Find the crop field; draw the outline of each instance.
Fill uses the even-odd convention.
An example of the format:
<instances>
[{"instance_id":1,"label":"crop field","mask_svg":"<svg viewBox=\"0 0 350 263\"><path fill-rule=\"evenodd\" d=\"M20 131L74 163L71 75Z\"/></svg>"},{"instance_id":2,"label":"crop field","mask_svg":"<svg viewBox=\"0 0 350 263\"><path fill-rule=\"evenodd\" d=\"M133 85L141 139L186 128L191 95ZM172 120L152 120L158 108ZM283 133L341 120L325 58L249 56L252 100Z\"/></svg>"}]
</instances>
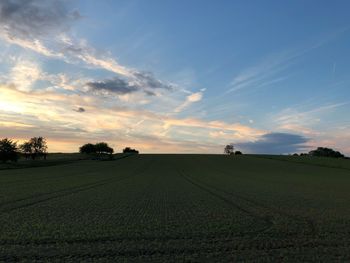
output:
<instances>
[{"instance_id":1,"label":"crop field","mask_svg":"<svg viewBox=\"0 0 350 263\"><path fill-rule=\"evenodd\" d=\"M135 155L110 161L77 160L56 165L28 168L0 170L0 261L17 261L114 262L252 262L256 261L263 262L329 261L338 262L350 261L350 175L349 160L341 160L341 164L299 157L248 156L192 155Z\"/></svg>"}]
</instances>

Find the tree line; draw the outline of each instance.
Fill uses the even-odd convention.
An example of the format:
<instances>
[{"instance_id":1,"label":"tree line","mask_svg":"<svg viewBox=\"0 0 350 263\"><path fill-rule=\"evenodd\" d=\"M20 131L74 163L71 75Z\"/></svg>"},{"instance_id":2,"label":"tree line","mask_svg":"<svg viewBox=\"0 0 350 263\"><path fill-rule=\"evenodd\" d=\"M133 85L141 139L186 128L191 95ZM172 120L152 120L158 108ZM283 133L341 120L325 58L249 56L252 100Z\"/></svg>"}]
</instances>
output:
<instances>
[{"instance_id":1,"label":"tree line","mask_svg":"<svg viewBox=\"0 0 350 263\"><path fill-rule=\"evenodd\" d=\"M79 152L82 154L90 154L101 155L108 154L110 155L114 153L114 149L104 142L100 142L95 144L89 143L85 144L79 148ZM123 149L123 153L134 153L138 154L140 152L130 147L126 147Z\"/></svg>"},{"instance_id":2,"label":"tree line","mask_svg":"<svg viewBox=\"0 0 350 263\"><path fill-rule=\"evenodd\" d=\"M27 159L35 160L39 158L46 160L48 153L48 148L46 139L43 137L33 137L19 145L16 141L8 138L0 139L0 161L5 162L9 161L13 162L17 162L20 157ZM104 156L108 156L111 159L115 150L105 142L99 142L94 144L90 143L84 144L79 149L80 154L85 154L97 157L99 159L103 159ZM130 147L123 148L123 153L134 153L138 154L140 152Z\"/></svg>"},{"instance_id":3,"label":"tree line","mask_svg":"<svg viewBox=\"0 0 350 263\"><path fill-rule=\"evenodd\" d=\"M47 155L47 148L48 150L46 139L42 137L34 137L23 143L19 145L14 141L10 139L6 138L0 140L0 159L2 162L11 161L17 162L22 154L26 159L30 159L34 160L40 158L46 159Z\"/></svg>"},{"instance_id":4,"label":"tree line","mask_svg":"<svg viewBox=\"0 0 350 263\"><path fill-rule=\"evenodd\" d=\"M330 148L324 147L318 147L317 149L310 151L307 153L301 153L300 155L296 153L293 154L293 156L309 156L322 157L341 158L346 158L344 154L341 153ZM233 150L235 149L233 144L229 144L224 147L224 154L231 155L241 155L242 153L241 151L237 151Z\"/></svg>"}]
</instances>

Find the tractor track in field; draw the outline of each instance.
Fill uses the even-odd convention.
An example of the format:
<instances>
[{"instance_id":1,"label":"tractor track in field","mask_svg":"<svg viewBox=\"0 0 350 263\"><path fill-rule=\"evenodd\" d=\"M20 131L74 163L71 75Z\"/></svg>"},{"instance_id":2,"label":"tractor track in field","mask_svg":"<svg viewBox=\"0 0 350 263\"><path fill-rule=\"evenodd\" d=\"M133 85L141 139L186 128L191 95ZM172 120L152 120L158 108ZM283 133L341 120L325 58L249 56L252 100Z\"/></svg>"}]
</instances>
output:
<instances>
[{"instance_id":1,"label":"tractor track in field","mask_svg":"<svg viewBox=\"0 0 350 263\"><path fill-rule=\"evenodd\" d=\"M317 232L315 223L310 219L289 214L276 209L270 207L257 201L248 199L237 194L234 194L221 189L198 180L194 179L188 175L183 171L178 171L179 175L187 181L201 190L205 191L235 208L241 211L246 213L251 216L260 220L263 220L268 226L260 229L254 232L256 236L247 243L250 243L259 238L262 234L266 233L272 229L277 223L273 220L273 216L262 216L259 214L252 212L233 201L232 202L232 198L226 198L225 195L230 196L236 199L241 200L249 204L258 208L262 208L268 211L273 214L278 214L283 217L299 222L306 223L310 231L309 235L311 238L316 236ZM311 241L307 240L309 241L305 241L305 245Z\"/></svg>"},{"instance_id":2,"label":"tractor track in field","mask_svg":"<svg viewBox=\"0 0 350 263\"><path fill-rule=\"evenodd\" d=\"M294 215L277 208L274 208L265 204L249 198L243 196L239 194L230 192L214 186L204 182L197 179L197 182L199 182L207 187L215 190L222 193L244 201L253 205L259 208L262 208L266 210L271 212L273 214L277 214L281 216L292 220L297 222L306 223L306 224L310 231L310 236L316 236L317 234L317 224L311 219L310 218L297 215ZM217 169L213 171L218 171L222 174L226 176L231 175L224 171Z\"/></svg>"},{"instance_id":3,"label":"tractor track in field","mask_svg":"<svg viewBox=\"0 0 350 263\"><path fill-rule=\"evenodd\" d=\"M207 187L215 190L222 193L244 201L253 205L259 208L262 208L269 212L273 214L277 214L283 217L285 217L292 220L304 223L306 223L310 231L309 235L313 236L317 235L317 230L316 223L312 220L306 217L297 216L297 215L290 214L279 209L271 207L267 205L252 199L243 196L238 194L227 191L204 182L197 179L197 182L199 182L203 185Z\"/></svg>"},{"instance_id":4,"label":"tractor track in field","mask_svg":"<svg viewBox=\"0 0 350 263\"><path fill-rule=\"evenodd\" d=\"M67 188L47 193L43 193L35 195L25 198L18 199L11 201L5 202L0 204L0 214L4 213L8 213L19 209L29 207L34 205L52 200L58 198L63 197L85 191L93 189L98 187L103 186L109 183L122 181L136 176L140 174L144 171L144 165L141 169L136 168L132 174L128 176L120 178L110 178L103 180L78 186L72 187ZM147 167L151 164L147 163ZM35 200L36 198L40 198L39 200ZM20 204L23 202L25 202L24 204ZM26 202L31 200L31 202ZM18 205L15 204L19 203Z\"/></svg>"},{"instance_id":5,"label":"tractor track in field","mask_svg":"<svg viewBox=\"0 0 350 263\"><path fill-rule=\"evenodd\" d=\"M200 189L205 192L209 193L212 196L224 202L230 206L240 211L245 213L254 218L260 220L262 220L267 226L259 230L253 232L253 234L263 233L264 232L270 229L274 224L270 217L260 215L245 208L239 204L225 197L214 191L211 188L204 185L198 182L197 182L184 173L178 170L178 174L185 180L189 183Z\"/></svg>"},{"instance_id":6,"label":"tractor track in field","mask_svg":"<svg viewBox=\"0 0 350 263\"><path fill-rule=\"evenodd\" d=\"M222 242L213 246L211 242L206 245L202 243L198 243L198 245L192 245L180 247L172 247L166 246L162 247L130 248L130 247L126 249L118 247L108 247L97 248L97 252L91 251L91 248L85 248L86 252L61 253L51 249L49 256L37 253L36 254L25 252L20 255L17 253L0 253L0 260L6 261L39 260L61 260L68 259L72 260L85 259L100 259L112 257L128 257L130 258L142 256L169 256L198 254L202 255L214 253L223 253L228 255L232 253L251 253L251 251L263 253L269 251L269 252L283 250L308 249L321 249L325 247L335 249L347 249L350 244L346 244L331 242L315 242L307 244L294 243L278 244L266 244L256 243L245 246L238 242L234 244Z\"/></svg>"},{"instance_id":7,"label":"tractor track in field","mask_svg":"<svg viewBox=\"0 0 350 263\"><path fill-rule=\"evenodd\" d=\"M317 229L317 224L311 219L310 218L292 214L289 213L277 208L274 208L258 201L251 199L236 193L229 192L227 191L204 182L197 179L197 182L199 182L206 186L224 194L237 198L253 205L256 207L266 209L264 210L268 211L273 214L277 214L283 217L290 219L294 221L299 222L306 224L308 228L310 231L310 236L316 236L318 232ZM217 172L217 171L226 176L232 176L232 174L229 174L225 171L216 168L213 172ZM210 166L211 168L212 170L212 166Z\"/></svg>"},{"instance_id":8,"label":"tractor track in field","mask_svg":"<svg viewBox=\"0 0 350 263\"><path fill-rule=\"evenodd\" d=\"M237 242L237 246L244 247L242 244L242 238L249 238L248 234L255 234L256 231L250 231L237 234L215 233L209 235L201 234L194 234L182 236L156 235L158 236L131 236L127 235L123 236L104 236L93 238L82 238L60 239L23 239L19 240L11 239L0 239L0 246L37 246L60 245L78 245L103 244L128 242L132 243L139 242L161 242L165 243L169 241L182 242L197 242L208 243L231 242ZM291 239L288 237L283 238L265 238L263 246L268 247L274 247L276 242L280 242L279 246L288 246L307 245L306 243L302 243L308 238L302 237ZM312 243L326 244L324 242L320 242L319 240ZM257 246L261 245L260 240L259 243L254 244ZM349 244L350 246L350 239Z\"/></svg>"}]
</instances>

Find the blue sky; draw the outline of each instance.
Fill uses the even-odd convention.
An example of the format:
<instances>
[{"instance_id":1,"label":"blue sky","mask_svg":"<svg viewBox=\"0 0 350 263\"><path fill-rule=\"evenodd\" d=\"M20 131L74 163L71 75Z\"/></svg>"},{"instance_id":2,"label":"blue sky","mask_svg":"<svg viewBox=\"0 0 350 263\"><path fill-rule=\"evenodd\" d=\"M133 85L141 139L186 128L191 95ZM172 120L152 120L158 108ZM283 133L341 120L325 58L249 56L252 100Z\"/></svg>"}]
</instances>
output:
<instances>
[{"instance_id":1,"label":"blue sky","mask_svg":"<svg viewBox=\"0 0 350 263\"><path fill-rule=\"evenodd\" d=\"M105 140L118 150L125 146L135 147L144 152L176 152L221 153L225 144L232 143L245 152L287 153L307 151L315 146L329 146L350 155L350 121L348 115L350 107L350 59L350 19L348 12L350 5L348 1L109 1L32 1L6 0L0 2L0 137L13 137L20 142L31 136L41 135L48 137L50 151L76 151L81 143Z\"/></svg>"}]
</instances>

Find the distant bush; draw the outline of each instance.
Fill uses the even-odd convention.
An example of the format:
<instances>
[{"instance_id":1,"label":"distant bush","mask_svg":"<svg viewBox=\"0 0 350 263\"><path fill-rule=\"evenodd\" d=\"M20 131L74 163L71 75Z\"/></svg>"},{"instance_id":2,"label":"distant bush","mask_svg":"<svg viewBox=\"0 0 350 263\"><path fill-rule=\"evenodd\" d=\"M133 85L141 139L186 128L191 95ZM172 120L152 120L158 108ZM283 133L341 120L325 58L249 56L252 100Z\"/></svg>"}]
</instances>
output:
<instances>
[{"instance_id":1,"label":"distant bush","mask_svg":"<svg viewBox=\"0 0 350 263\"><path fill-rule=\"evenodd\" d=\"M17 143L7 138L0 140L0 160L3 162L12 161L17 162L18 158L19 158L17 146Z\"/></svg>"},{"instance_id":2,"label":"distant bush","mask_svg":"<svg viewBox=\"0 0 350 263\"><path fill-rule=\"evenodd\" d=\"M233 154L238 155L242 155L242 152L240 151L235 151L235 153Z\"/></svg>"},{"instance_id":3,"label":"distant bush","mask_svg":"<svg viewBox=\"0 0 350 263\"><path fill-rule=\"evenodd\" d=\"M123 153L134 153L138 154L140 152L137 150L133 149L129 147L127 147L123 149Z\"/></svg>"},{"instance_id":4,"label":"distant bush","mask_svg":"<svg viewBox=\"0 0 350 263\"><path fill-rule=\"evenodd\" d=\"M299 156L298 153L294 153L293 156Z\"/></svg>"},{"instance_id":5,"label":"distant bush","mask_svg":"<svg viewBox=\"0 0 350 263\"><path fill-rule=\"evenodd\" d=\"M343 158L345 156L342 154L338 151L334 151L334 150L330 148L320 147L316 148L318 149L309 152L309 154L310 156L325 157L339 158Z\"/></svg>"}]
</instances>

